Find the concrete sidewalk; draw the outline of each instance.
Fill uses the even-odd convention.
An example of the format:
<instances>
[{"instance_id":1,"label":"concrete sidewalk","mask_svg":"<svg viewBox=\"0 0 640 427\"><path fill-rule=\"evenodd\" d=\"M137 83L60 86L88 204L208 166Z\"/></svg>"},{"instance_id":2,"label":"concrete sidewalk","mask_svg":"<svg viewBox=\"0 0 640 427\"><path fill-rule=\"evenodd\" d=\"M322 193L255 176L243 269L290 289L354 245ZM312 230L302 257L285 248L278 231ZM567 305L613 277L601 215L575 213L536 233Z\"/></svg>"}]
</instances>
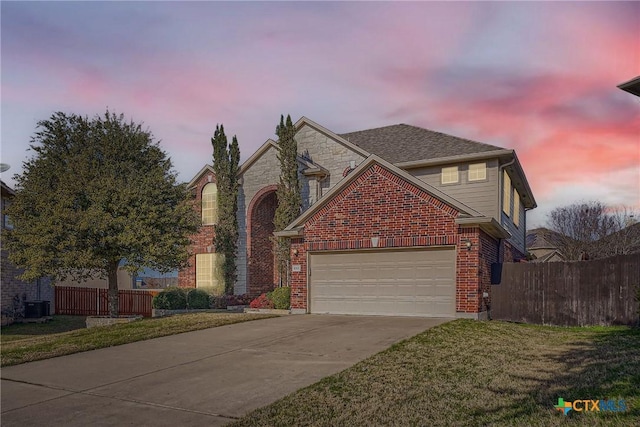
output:
<instances>
[{"instance_id":1,"label":"concrete sidewalk","mask_svg":"<svg viewBox=\"0 0 640 427\"><path fill-rule=\"evenodd\" d=\"M345 316L299 315L254 321L165 337L10 367L1 369L1 422L3 426L23 425L44 426L128 425L209 425L222 425L327 376L338 372L402 339L409 337L451 319Z\"/></svg>"}]
</instances>

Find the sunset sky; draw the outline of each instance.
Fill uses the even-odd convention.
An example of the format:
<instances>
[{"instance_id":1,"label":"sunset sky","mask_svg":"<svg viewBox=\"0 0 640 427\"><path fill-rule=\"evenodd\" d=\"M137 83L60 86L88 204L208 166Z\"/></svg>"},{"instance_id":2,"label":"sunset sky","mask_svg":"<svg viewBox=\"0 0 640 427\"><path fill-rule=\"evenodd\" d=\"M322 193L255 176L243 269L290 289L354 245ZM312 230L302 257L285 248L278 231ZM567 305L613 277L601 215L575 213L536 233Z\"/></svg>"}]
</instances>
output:
<instances>
[{"instance_id":1,"label":"sunset sky","mask_svg":"<svg viewBox=\"0 0 640 427\"><path fill-rule=\"evenodd\" d=\"M182 181L188 181L212 158L211 137L217 123L223 123L228 135L238 135L243 161L273 134L281 113L290 114L295 121L303 115L337 133L342 133L400 123L410 124L516 150L540 207L529 213L528 227L543 225L551 208L581 200L600 200L610 205L624 204L640 210L640 99L615 87L640 74L640 2L514 2L396 3L376 2L324 3L292 2L1 2L1 162L11 164L11 170L2 174L3 181L13 185L12 175L19 172L37 123L57 111L93 116L109 109L148 126L172 159Z\"/></svg>"}]
</instances>

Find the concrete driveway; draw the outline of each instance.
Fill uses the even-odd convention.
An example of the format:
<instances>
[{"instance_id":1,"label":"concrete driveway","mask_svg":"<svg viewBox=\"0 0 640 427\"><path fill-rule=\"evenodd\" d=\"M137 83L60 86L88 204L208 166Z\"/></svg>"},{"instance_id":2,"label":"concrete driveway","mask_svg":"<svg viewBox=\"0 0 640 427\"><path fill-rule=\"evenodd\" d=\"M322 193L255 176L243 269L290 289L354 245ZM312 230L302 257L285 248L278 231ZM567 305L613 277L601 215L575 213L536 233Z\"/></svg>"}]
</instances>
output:
<instances>
[{"instance_id":1,"label":"concrete driveway","mask_svg":"<svg viewBox=\"0 0 640 427\"><path fill-rule=\"evenodd\" d=\"M160 338L5 368L1 369L1 422L3 426L23 425L44 426L128 425L200 425L215 426L227 423L324 377L338 372L400 340L414 335L451 319L309 315L299 315L254 321Z\"/></svg>"}]
</instances>

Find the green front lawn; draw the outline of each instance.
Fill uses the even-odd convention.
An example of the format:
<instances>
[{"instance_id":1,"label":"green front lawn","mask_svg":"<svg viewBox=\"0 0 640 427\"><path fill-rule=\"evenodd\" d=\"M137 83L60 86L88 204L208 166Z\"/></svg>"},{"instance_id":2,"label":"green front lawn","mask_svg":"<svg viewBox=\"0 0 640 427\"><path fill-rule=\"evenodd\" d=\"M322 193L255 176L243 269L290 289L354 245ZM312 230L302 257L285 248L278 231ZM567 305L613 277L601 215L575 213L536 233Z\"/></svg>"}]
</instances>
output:
<instances>
[{"instance_id":1,"label":"green front lawn","mask_svg":"<svg viewBox=\"0 0 640 427\"><path fill-rule=\"evenodd\" d=\"M1 366L7 366L64 355L134 342L153 338L259 319L274 317L274 315L241 313L199 313L195 314L185 314L162 318L144 319L130 323L85 329L83 316L55 316L53 321L41 324L17 324L1 328Z\"/></svg>"},{"instance_id":2,"label":"green front lawn","mask_svg":"<svg viewBox=\"0 0 640 427\"><path fill-rule=\"evenodd\" d=\"M55 315L52 320L45 323L17 323L7 326L1 327L0 337L0 341L3 345L12 341L21 340L46 335L68 332L74 330L86 328L86 317L82 316Z\"/></svg>"},{"instance_id":3,"label":"green front lawn","mask_svg":"<svg viewBox=\"0 0 640 427\"><path fill-rule=\"evenodd\" d=\"M495 321L486 322L458 320L434 328L390 348L346 370L255 411L232 425L237 426L282 426L301 425L334 426L375 426L380 425L415 426L623 426L640 425L640 330L621 327L567 328L521 325ZM560 396L566 401L600 399L625 400L628 410L620 413L571 412L566 417L554 409Z\"/></svg>"}]
</instances>

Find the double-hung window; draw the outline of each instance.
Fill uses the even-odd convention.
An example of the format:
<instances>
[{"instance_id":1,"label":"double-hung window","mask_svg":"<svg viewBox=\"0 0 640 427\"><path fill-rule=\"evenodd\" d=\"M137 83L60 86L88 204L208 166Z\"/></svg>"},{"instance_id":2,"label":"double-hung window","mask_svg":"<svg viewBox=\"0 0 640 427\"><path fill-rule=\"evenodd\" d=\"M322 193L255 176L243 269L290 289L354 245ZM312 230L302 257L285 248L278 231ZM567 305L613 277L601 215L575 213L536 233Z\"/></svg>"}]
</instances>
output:
<instances>
[{"instance_id":1,"label":"double-hung window","mask_svg":"<svg viewBox=\"0 0 640 427\"><path fill-rule=\"evenodd\" d=\"M444 167L442 168L442 172L441 183L444 184L449 184L458 183L459 181L458 166L453 166L455 167Z\"/></svg>"}]
</instances>

